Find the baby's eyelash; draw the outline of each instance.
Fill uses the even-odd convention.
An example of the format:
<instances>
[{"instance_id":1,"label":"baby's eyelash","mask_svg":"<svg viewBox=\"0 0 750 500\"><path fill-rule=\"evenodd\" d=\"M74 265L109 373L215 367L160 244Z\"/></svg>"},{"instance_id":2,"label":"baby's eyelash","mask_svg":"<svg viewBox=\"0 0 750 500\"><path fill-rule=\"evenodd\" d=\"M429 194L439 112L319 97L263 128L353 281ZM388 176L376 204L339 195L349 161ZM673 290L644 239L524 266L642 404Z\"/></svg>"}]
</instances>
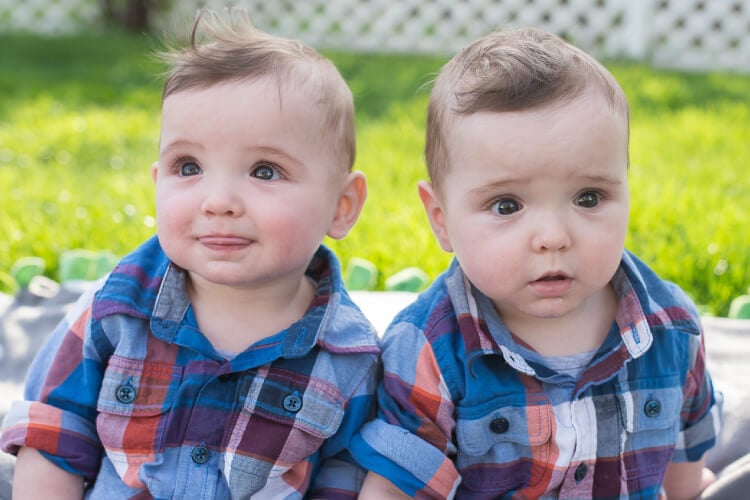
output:
<instances>
[{"instance_id":1,"label":"baby's eyelash","mask_svg":"<svg viewBox=\"0 0 750 500\"><path fill-rule=\"evenodd\" d=\"M196 160L192 157L188 156L182 156L184 157L179 157L171 163L170 170L174 172L180 172L180 170L185 164L190 162L198 164Z\"/></svg>"}]
</instances>

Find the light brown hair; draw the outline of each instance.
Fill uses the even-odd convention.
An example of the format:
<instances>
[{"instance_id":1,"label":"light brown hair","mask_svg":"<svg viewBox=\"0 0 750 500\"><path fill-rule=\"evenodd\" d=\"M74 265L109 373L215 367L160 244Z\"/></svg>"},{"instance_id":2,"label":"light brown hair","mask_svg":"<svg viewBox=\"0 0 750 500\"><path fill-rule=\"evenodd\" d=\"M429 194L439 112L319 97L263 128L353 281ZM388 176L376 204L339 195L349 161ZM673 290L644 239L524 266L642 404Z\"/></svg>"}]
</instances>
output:
<instances>
[{"instance_id":1,"label":"light brown hair","mask_svg":"<svg viewBox=\"0 0 750 500\"><path fill-rule=\"evenodd\" d=\"M625 94L612 74L592 57L553 34L534 28L521 28L515 30L492 33L466 46L443 67L435 82L429 101L426 131L425 157L431 182L439 190L443 179L453 166L449 164L448 141L451 127L456 116L481 112L502 112L525 111L574 99L592 88L599 90L606 98L612 110L628 120L629 111Z\"/></svg>"},{"instance_id":2,"label":"light brown hair","mask_svg":"<svg viewBox=\"0 0 750 500\"><path fill-rule=\"evenodd\" d=\"M224 16L210 10L199 10L187 41L173 40L167 42L167 49L156 55L168 66L161 101L171 95L184 90L210 87L219 83L252 81L269 76L277 81L281 99L284 88L293 88L308 96L312 104L319 108L321 117L320 126L321 137L332 141L341 164L350 171L355 161L356 149L354 107L352 94L345 81L333 63L311 47L299 41L269 34L254 28L245 9L229 8Z\"/></svg>"}]
</instances>

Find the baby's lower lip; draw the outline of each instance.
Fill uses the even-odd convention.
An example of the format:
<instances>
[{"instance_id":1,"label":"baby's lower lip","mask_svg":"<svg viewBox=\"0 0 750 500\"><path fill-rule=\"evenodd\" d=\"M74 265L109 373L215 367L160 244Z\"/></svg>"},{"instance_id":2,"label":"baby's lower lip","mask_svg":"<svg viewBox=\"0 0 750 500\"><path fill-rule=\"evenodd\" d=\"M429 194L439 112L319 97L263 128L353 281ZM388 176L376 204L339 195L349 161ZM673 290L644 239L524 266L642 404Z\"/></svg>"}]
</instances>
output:
<instances>
[{"instance_id":1,"label":"baby's lower lip","mask_svg":"<svg viewBox=\"0 0 750 500\"><path fill-rule=\"evenodd\" d=\"M536 293L543 297L554 297L564 295L570 288L573 282L572 278L561 275L554 275L541 278L531 283L531 287L535 290Z\"/></svg>"}]
</instances>

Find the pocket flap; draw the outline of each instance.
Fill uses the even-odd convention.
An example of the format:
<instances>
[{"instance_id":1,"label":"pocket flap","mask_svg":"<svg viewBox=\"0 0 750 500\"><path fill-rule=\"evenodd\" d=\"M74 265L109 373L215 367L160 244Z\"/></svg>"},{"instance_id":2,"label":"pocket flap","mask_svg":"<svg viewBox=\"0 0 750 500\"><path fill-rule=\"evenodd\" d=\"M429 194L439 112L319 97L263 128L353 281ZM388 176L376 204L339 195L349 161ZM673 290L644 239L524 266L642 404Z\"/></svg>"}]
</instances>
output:
<instances>
[{"instance_id":1,"label":"pocket flap","mask_svg":"<svg viewBox=\"0 0 750 500\"><path fill-rule=\"evenodd\" d=\"M177 386L181 377L181 369L170 364L154 362L112 356L109 361L104 374L97 404L97 410L102 413L124 416L144 417L162 414L171 408L175 393L169 389Z\"/></svg>"},{"instance_id":2,"label":"pocket flap","mask_svg":"<svg viewBox=\"0 0 750 500\"><path fill-rule=\"evenodd\" d=\"M253 377L250 389L247 394L243 407L243 411L258 415L296 428L308 434L321 438L328 438L337 431L343 419L344 413L344 404L340 395L333 394L331 388L319 387L315 384L301 385L283 378L277 378L269 374L265 377Z\"/></svg>"},{"instance_id":3,"label":"pocket flap","mask_svg":"<svg viewBox=\"0 0 750 500\"><path fill-rule=\"evenodd\" d=\"M636 433L651 430L663 429L674 426L679 419L682 403L682 392L680 387L654 388L643 387L638 388L636 384L632 384L619 396L624 404L625 411L620 412L624 427L629 433Z\"/></svg>"},{"instance_id":4,"label":"pocket flap","mask_svg":"<svg viewBox=\"0 0 750 500\"><path fill-rule=\"evenodd\" d=\"M457 439L461 450L471 456L480 456L486 454L494 445L502 443L514 443L526 446L539 446L547 442L551 435L552 420L553 416L551 407L547 404L540 404L527 407L507 406L494 409L485 415L476 419L466 420L459 418L457 425Z\"/></svg>"}]
</instances>

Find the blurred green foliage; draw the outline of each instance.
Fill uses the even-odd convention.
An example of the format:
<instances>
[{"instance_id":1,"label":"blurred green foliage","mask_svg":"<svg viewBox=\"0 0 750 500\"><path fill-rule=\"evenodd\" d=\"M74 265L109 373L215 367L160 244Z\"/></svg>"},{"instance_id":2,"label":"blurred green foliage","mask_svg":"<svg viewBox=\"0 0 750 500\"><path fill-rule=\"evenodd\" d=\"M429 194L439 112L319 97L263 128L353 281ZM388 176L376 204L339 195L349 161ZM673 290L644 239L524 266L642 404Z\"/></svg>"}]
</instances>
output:
<instances>
[{"instance_id":1,"label":"blurred green foliage","mask_svg":"<svg viewBox=\"0 0 750 500\"><path fill-rule=\"evenodd\" d=\"M44 257L48 276L57 278L60 253L72 249L109 250L122 256L154 232L153 191L149 168L157 155L162 68L149 55L158 45L153 39L119 33L48 38L25 35L0 35L0 211L0 273L24 256ZM708 312L725 316L732 298L745 292L750 284L750 181L744 169L750 160L750 75L661 71L631 63L607 62L630 98L632 122L631 159L631 230L626 244L664 277L681 285ZM353 256L369 259L379 270L378 286L382 288L387 277L407 267L418 266L434 278L452 258L441 250L432 236L417 195L416 182L426 176L422 156L425 111L430 84L446 57L371 55L328 52L352 87L357 107L358 153L356 168L367 173L370 194L359 222L344 240L327 242L336 250L344 264Z\"/></svg>"}]
</instances>

